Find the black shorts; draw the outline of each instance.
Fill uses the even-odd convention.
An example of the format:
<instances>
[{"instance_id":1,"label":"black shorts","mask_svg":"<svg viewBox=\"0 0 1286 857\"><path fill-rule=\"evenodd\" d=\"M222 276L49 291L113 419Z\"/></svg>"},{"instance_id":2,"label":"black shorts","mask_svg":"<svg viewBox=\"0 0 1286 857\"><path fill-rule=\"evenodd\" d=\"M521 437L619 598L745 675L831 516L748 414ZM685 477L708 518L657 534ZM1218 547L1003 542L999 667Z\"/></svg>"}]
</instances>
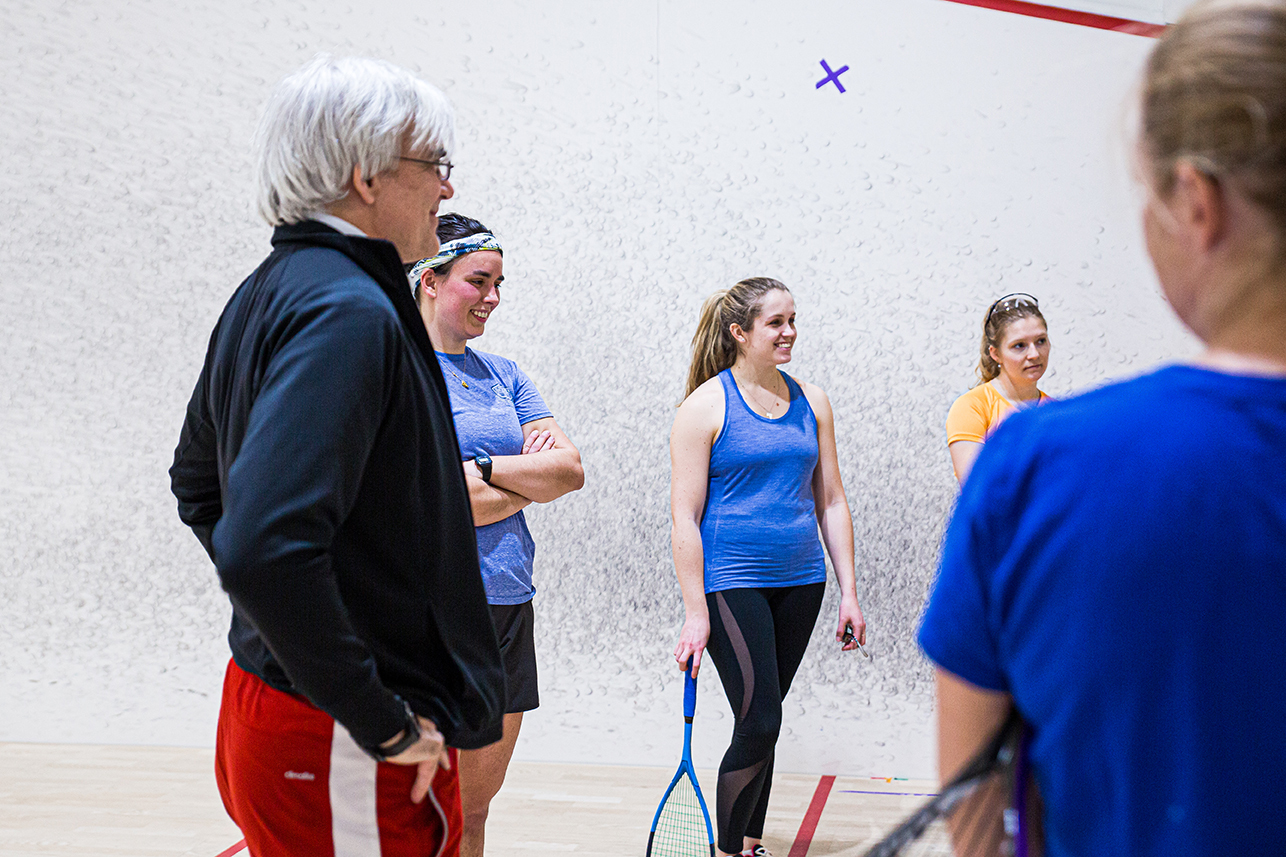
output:
<instances>
[{"instance_id":1,"label":"black shorts","mask_svg":"<svg viewBox=\"0 0 1286 857\"><path fill-rule=\"evenodd\" d=\"M524 712L538 708L539 702L536 660L534 642L534 613L532 600L514 605L490 605L490 611L499 642L506 679L506 713Z\"/></svg>"}]
</instances>

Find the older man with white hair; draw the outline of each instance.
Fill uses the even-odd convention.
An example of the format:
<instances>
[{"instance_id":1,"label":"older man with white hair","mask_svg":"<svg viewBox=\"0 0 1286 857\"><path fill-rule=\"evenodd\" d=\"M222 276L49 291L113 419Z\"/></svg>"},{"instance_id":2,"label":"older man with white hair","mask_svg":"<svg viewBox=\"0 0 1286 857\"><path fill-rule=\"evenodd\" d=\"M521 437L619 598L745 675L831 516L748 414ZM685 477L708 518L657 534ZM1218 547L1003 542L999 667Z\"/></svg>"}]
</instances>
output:
<instances>
[{"instance_id":1,"label":"older man with white hair","mask_svg":"<svg viewBox=\"0 0 1286 857\"><path fill-rule=\"evenodd\" d=\"M320 56L281 83L267 105L256 136L259 211L274 228L272 252L231 297L213 333L170 471L181 517L206 548L232 601L231 650L218 728L216 774L225 805L256 856L449 855L458 852L461 815L451 747L474 748L499 739L504 692L503 675L479 570L469 505L446 387L404 275L403 263L435 254L438 205L451 196L452 108L438 89L385 62Z\"/></svg>"}]
</instances>

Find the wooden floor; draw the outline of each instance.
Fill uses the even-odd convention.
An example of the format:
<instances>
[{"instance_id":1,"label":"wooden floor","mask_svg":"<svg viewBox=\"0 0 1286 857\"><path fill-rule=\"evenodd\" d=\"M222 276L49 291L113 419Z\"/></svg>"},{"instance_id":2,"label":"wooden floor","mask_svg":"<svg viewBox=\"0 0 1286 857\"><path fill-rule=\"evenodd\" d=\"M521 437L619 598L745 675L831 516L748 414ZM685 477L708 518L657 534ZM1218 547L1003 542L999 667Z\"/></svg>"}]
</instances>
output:
<instances>
[{"instance_id":1,"label":"wooden floor","mask_svg":"<svg viewBox=\"0 0 1286 857\"><path fill-rule=\"evenodd\" d=\"M7 857L55 857L182 855L218 857L240 841L240 833L225 814L213 783L213 750L182 748L16 744L0 744L0 855ZM495 855L643 855L655 806L674 771L670 769L515 762L492 808L486 851ZM812 857L860 855L865 847L926 798L911 795L931 791L932 783L839 777L832 783L806 853ZM819 788L820 776L785 774L776 776L764 842L777 856L801 857L800 827ZM699 778L713 804L714 772L700 771Z\"/></svg>"}]
</instances>

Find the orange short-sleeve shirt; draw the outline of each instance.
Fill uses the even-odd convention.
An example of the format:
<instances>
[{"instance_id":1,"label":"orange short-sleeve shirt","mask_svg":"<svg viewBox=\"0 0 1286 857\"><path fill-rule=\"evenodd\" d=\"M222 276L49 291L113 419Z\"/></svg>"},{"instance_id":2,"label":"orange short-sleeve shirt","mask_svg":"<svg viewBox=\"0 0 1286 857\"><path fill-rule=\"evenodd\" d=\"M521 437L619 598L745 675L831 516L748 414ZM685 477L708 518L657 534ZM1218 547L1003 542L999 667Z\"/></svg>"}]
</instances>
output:
<instances>
[{"instance_id":1,"label":"orange short-sleeve shirt","mask_svg":"<svg viewBox=\"0 0 1286 857\"><path fill-rule=\"evenodd\" d=\"M991 383L983 383L962 395L952 404L946 419L947 445L959 441L985 442L988 435L1008 416L1016 410L1015 405L999 393ZM1037 404L1043 404L1050 398L1040 391Z\"/></svg>"}]
</instances>

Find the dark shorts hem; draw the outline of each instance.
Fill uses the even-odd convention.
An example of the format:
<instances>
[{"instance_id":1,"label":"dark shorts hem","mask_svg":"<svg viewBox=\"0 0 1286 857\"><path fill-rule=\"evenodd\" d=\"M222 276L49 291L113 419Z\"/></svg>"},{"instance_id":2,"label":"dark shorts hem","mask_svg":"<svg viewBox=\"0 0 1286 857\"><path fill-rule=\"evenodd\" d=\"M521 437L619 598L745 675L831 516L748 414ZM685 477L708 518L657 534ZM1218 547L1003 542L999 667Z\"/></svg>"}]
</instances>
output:
<instances>
[{"instance_id":1,"label":"dark shorts hem","mask_svg":"<svg viewBox=\"0 0 1286 857\"><path fill-rule=\"evenodd\" d=\"M533 602L529 600L517 605L490 605L492 619L500 645L506 681L506 713L518 713L536 709L539 705L538 680L534 640L534 615Z\"/></svg>"}]
</instances>

